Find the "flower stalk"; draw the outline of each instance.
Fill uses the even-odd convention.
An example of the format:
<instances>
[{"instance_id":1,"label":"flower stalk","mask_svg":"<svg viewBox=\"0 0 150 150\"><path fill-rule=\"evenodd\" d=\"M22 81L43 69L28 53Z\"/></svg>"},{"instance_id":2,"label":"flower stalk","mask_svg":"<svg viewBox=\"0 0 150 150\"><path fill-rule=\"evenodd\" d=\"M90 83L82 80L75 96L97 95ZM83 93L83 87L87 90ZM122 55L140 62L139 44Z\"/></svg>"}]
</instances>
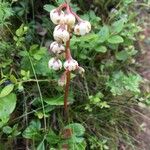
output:
<instances>
[{"instance_id":1,"label":"flower stalk","mask_svg":"<svg viewBox=\"0 0 150 150\"><path fill-rule=\"evenodd\" d=\"M66 76L65 76L66 78L66 82L64 96L64 113L66 119L68 115L68 111L67 107L69 92L70 82L70 78L71 74L69 70L66 71ZM70 50L70 38L66 43L66 49L65 53L66 57L66 60L68 60L72 58ZM68 32L69 30L69 25L68 27Z\"/></svg>"},{"instance_id":2,"label":"flower stalk","mask_svg":"<svg viewBox=\"0 0 150 150\"><path fill-rule=\"evenodd\" d=\"M84 35L90 32L91 28L91 24L87 21L86 20L82 20L77 14L73 12L69 4L70 2L70 0L66 0L64 4L60 5L58 8L54 9L50 12L50 17L53 23L56 24L53 34L55 41L50 45L49 50L52 55L55 55L49 61L49 68L54 70L56 71L62 69L62 66L65 70L61 77L58 81L58 85L63 86L64 86L64 113L66 120L68 116L68 101L69 91L71 76L71 72L74 71L78 71L79 73L84 72L84 69L78 65L78 62L72 58L71 52L70 49L70 45L71 35L73 31L76 35ZM65 53L65 61L63 64L59 58L59 55L63 54L61 53ZM75 25L76 21L78 23ZM65 46L65 51L64 49Z\"/></svg>"}]
</instances>

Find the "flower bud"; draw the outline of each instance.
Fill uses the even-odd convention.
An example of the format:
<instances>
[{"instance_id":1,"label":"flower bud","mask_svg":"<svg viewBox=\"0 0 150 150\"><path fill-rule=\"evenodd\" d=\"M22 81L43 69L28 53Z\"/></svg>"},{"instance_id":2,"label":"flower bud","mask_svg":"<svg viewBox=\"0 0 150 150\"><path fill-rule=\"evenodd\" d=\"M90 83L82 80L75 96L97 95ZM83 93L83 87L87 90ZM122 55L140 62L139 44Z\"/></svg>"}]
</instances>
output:
<instances>
[{"instance_id":1,"label":"flower bud","mask_svg":"<svg viewBox=\"0 0 150 150\"><path fill-rule=\"evenodd\" d=\"M63 42L61 41L66 42L69 40L70 36L68 31L67 30L67 26L65 25L59 25L57 26L56 26L53 33L54 39L58 42Z\"/></svg>"},{"instance_id":2,"label":"flower bud","mask_svg":"<svg viewBox=\"0 0 150 150\"><path fill-rule=\"evenodd\" d=\"M50 46L50 51L54 53L55 54L59 54L65 51L65 47L61 44L60 44L55 41L56 42L52 42Z\"/></svg>"},{"instance_id":3,"label":"flower bud","mask_svg":"<svg viewBox=\"0 0 150 150\"><path fill-rule=\"evenodd\" d=\"M58 80L58 85L64 87L62 86L66 85L66 70Z\"/></svg>"},{"instance_id":4,"label":"flower bud","mask_svg":"<svg viewBox=\"0 0 150 150\"><path fill-rule=\"evenodd\" d=\"M91 28L91 26L90 22L86 21L82 21L76 25L74 29L75 34L78 35L85 35L85 34L90 32Z\"/></svg>"},{"instance_id":5,"label":"flower bud","mask_svg":"<svg viewBox=\"0 0 150 150\"><path fill-rule=\"evenodd\" d=\"M85 69L82 67L78 67L79 74L84 74L85 73Z\"/></svg>"},{"instance_id":6,"label":"flower bud","mask_svg":"<svg viewBox=\"0 0 150 150\"><path fill-rule=\"evenodd\" d=\"M62 63L59 59L53 58L51 58L48 63L49 68L54 70L58 70L62 68Z\"/></svg>"},{"instance_id":7,"label":"flower bud","mask_svg":"<svg viewBox=\"0 0 150 150\"><path fill-rule=\"evenodd\" d=\"M78 62L76 60L72 59L65 61L64 66L65 69L71 71L73 71L77 69L78 67Z\"/></svg>"},{"instance_id":8,"label":"flower bud","mask_svg":"<svg viewBox=\"0 0 150 150\"><path fill-rule=\"evenodd\" d=\"M58 11L57 9L53 9L50 13L50 17L52 21L54 24L58 24L62 22L63 22L64 14L64 12L62 11Z\"/></svg>"},{"instance_id":9,"label":"flower bud","mask_svg":"<svg viewBox=\"0 0 150 150\"><path fill-rule=\"evenodd\" d=\"M65 80L59 79L58 82L58 86L62 86L61 87L65 86L66 82Z\"/></svg>"},{"instance_id":10,"label":"flower bud","mask_svg":"<svg viewBox=\"0 0 150 150\"><path fill-rule=\"evenodd\" d=\"M68 25L72 27L75 23L76 20L73 14L69 13L65 14L64 18L64 22Z\"/></svg>"}]
</instances>

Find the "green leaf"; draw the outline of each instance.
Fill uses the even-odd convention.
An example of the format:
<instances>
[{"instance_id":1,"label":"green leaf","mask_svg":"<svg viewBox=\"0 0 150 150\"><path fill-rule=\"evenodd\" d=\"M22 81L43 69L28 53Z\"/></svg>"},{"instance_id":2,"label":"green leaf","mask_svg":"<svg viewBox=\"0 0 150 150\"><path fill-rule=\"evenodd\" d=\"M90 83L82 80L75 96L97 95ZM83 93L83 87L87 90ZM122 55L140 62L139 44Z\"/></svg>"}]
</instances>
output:
<instances>
[{"instance_id":1,"label":"green leaf","mask_svg":"<svg viewBox=\"0 0 150 150\"><path fill-rule=\"evenodd\" d=\"M117 72L115 72L106 84L110 89L110 91L111 91L113 95L123 95L124 93L128 91L133 94L141 92L140 91L140 90L139 86L142 79L141 78L139 75L131 74L126 75L121 71Z\"/></svg>"},{"instance_id":2,"label":"green leaf","mask_svg":"<svg viewBox=\"0 0 150 150\"><path fill-rule=\"evenodd\" d=\"M44 100L47 104L52 105L54 105L59 106L64 105L64 96L56 96L58 97L50 98L44 98ZM68 103L71 103L73 100L72 96L70 95L68 99Z\"/></svg>"},{"instance_id":3,"label":"green leaf","mask_svg":"<svg viewBox=\"0 0 150 150\"><path fill-rule=\"evenodd\" d=\"M67 129L69 129L67 128L72 129L73 133L74 136L78 136L79 137L84 135L85 131L85 129L81 124L77 123L73 123L68 125L64 128Z\"/></svg>"},{"instance_id":4,"label":"green leaf","mask_svg":"<svg viewBox=\"0 0 150 150\"><path fill-rule=\"evenodd\" d=\"M109 38L109 27L105 25L105 26L102 27L99 33L99 38L100 36L99 41L99 42L103 43L105 41Z\"/></svg>"},{"instance_id":5,"label":"green leaf","mask_svg":"<svg viewBox=\"0 0 150 150\"><path fill-rule=\"evenodd\" d=\"M82 53L79 55L79 59L80 58L84 60L88 59L87 58L87 55L86 55Z\"/></svg>"},{"instance_id":6,"label":"green leaf","mask_svg":"<svg viewBox=\"0 0 150 150\"><path fill-rule=\"evenodd\" d=\"M16 35L19 37L23 36L24 32L25 34L24 29L24 25L22 24L16 31Z\"/></svg>"},{"instance_id":7,"label":"green leaf","mask_svg":"<svg viewBox=\"0 0 150 150\"><path fill-rule=\"evenodd\" d=\"M51 145L57 144L60 140L60 137L54 133L54 131L50 129L50 130L47 135L46 138L47 142Z\"/></svg>"},{"instance_id":8,"label":"green leaf","mask_svg":"<svg viewBox=\"0 0 150 150\"><path fill-rule=\"evenodd\" d=\"M118 44L124 42L123 38L122 37L118 35L114 35L114 36L109 37L108 42L112 44Z\"/></svg>"},{"instance_id":9,"label":"green leaf","mask_svg":"<svg viewBox=\"0 0 150 150\"><path fill-rule=\"evenodd\" d=\"M108 50L107 49L105 46L99 46L101 47L96 47L95 51L99 52L104 53Z\"/></svg>"},{"instance_id":10,"label":"green leaf","mask_svg":"<svg viewBox=\"0 0 150 150\"><path fill-rule=\"evenodd\" d=\"M1 80L0 81L0 85L2 85L6 80L6 78L5 78Z\"/></svg>"},{"instance_id":11,"label":"green leaf","mask_svg":"<svg viewBox=\"0 0 150 150\"><path fill-rule=\"evenodd\" d=\"M37 150L45 150L44 140L38 145Z\"/></svg>"},{"instance_id":12,"label":"green leaf","mask_svg":"<svg viewBox=\"0 0 150 150\"><path fill-rule=\"evenodd\" d=\"M78 149L83 150L84 150L86 146L85 140L84 140L83 136L85 132L85 129L81 124L77 123L73 123L68 125L63 129L70 129L72 134L70 135L72 136L67 139L62 143L61 144L60 146L62 147L63 144L67 144L69 147L69 149L80 150Z\"/></svg>"},{"instance_id":13,"label":"green leaf","mask_svg":"<svg viewBox=\"0 0 150 150\"><path fill-rule=\"evenodd\" d=\"M56 105L61 106L59 105L64 105L64 103L63 96L58 96L60 97L48 98L44 98L44 100L47 104L52 105Z\"/></svg>"},{"instance_id":14,"label":"green leaf","mask_svg":"<svg viewBox=\"0 0 150 150\"><path fill-rule=\"evenodd\" d=\"M14 75L10 75L10 81L15 84L17 84L17 80L15 76Z\"/></svg>"},{"instance_id":15,"label":"green leaf","mask_svg":"<svg viewBox=\"0 0 150 150\"><path fill-rule=\"evenodd\" d=\"M14 85L12 84L8 84L10 85L5 86L2 90L0 94L0 98L4 97L10 94L14 88Z\"/></svg>"},{"instance_id":16,"label":"green leaf","mask_svg":"<svg viewBox=\"0 0 150 150\"><path fill-rule=\"evenodd\" d=\"M44 5L44 10L48 11L49 12L56 7L54 6L49 4L45 4L47 5Z\"/></svg>"},{"instance_id":17,"label":"green leaf","mask_svg":"<svg viewBox=\"0 0 150 150\"><path fill-rule=\"evenodd\" d=\"M70 148L71 146L71 149L76 150L85 150L86 148L86 143L87 142L83 141L79 143L75 143L71 144Z\"/></svg>"},{"instance_id":18,"label":"green leaf","mask_svg":"<svg viewBox=\"0 0 150 150\"><path fill-rule=\"evenodd\" d=\"M12 133L13 129L9 126L5 126L4 128L3 126L3 133L8 134Z\"/></svg>"},{"instance_id":19,"label":"green leaf","mask_svg":"<svg viewBox=\"0 0 150 150\"><path fill-rule=\"evenodd\" d=\"M109 106L108 103L105 101L101 102L100 103L100 107L103 108L110 108L110 104Z\"/></svg>"},{"instance_id":20,"label":"green leaf","mask_svg":"<svg viewBox=\"0 0 150 150\"><path fill-rule=\"evenodd\" d=\"M125 50L123 51L117 52L116 55L116 59L119 60L123 61L127 60L129 56L127 52Z\"/></svg>"},{"instance_id":21,"label":"green leaf","mask_svg":"<svg viewBox=\"0 0 150 150\"><path fill-rule=\"evenodd\" d=\"M121 19L117 21L112 24L112 32L116 34L122 31L122 30L124 26L124 21L125 20Z\"/></svg>"},{"instance_id":22,"label":"green leaf","mask_svg":"<svg viewBox=\"0 0 150 150\"><path fill-rule=\"evenodd\" d=\"M14 110L16 106L16 102L17 98L16 100L16 95L12 93L4 97L0 98L0 118L4 118L9 116Z\"/></svg>"},{"instance_id":23,"label":"green leaf","mask_svg":"<svg viewBox=\"0 0 150 150\"><path fill-rule=\"evenodd\" d=\"M27 127L23 133L23 137L24 137L28 139L34 139L32 138L36 139L39 139L40 137L41 136L39 130L40 132L41 124L39 120L33 120L29 123L31 124Z\"/></svg>"}]
</instances>

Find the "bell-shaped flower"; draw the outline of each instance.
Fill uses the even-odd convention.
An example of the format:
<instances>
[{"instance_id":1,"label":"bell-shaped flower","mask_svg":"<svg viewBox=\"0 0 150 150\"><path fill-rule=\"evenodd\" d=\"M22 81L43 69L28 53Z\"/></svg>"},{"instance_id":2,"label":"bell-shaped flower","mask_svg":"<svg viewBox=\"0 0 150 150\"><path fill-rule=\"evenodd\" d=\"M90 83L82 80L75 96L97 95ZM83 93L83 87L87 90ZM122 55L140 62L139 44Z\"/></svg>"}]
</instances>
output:
<instances>
[{"instance_id":1,"label":"bell-shaped flower","mask_svg":"<svg viewBox=\"0 0 150 150\"><path fill-rule=\"evenodd\" d=\"M69 25L70 27L74 26L76 20L74 15L70 13L68 13L64 15L64 20L65 24Z\"/></svg>"},{"instance_id":2,"label":"bell-shaped flower","mask_svg":"<svg viewBox=\"0 0 150 150\"><path fill-rule=\"evenodd\" d=\"M51 58L48 63L49 68L55 70L60 70L62 67L62 63L59 59L53 58Z\"/></svg>"},{"instance_id":3,"label":"bell-shaped flower","mask_svg":"<svg viewBox=\"0 0 150 150\"><path fill-rule=\"evenodd\" d=\"M65 70L72 71L76 71L74 70L78 69L78 62L76 60L72 59L69 59L65 61L64 66Z\"/></svg>"},{"instance_id":4,"label":"bell-shaped flower","mask_svg":"<svg viewBox=\"0 0 150 150\"><path fill-rule=\"evenodd\" d=\"M90 32L91 28L91 26L90 22L86 21L82 21L80 22L76 25L75 26L74 31L76 35L84 35Z\"/></svg>"},{"instance_id":5,"label":"bell-shaped flower","mask_svg":"<svg viewBox=\"0 0 150 150\"><path fill-rule=\"evenodd\" d=\"M51 43L50 48L50 52L53 52L55 54L59 54L65 51L65 47L61 44L55 41Z\"/></svg>"},{"instance_id":6,"label":"bell-shaped flower","mask_svg":"<svg viewBox=\"0 0 150 150\"><path fill-rule=\"evenodd\" d=\"M70 36L68 31L67 30L67 26L65 25L57 25L54 30L53 34L54 38L57 42L63 42L61 41L66 42L69 40Z\"/></svg>"},{"instance_id":7,"label":"bell-shaped flower","mask_svg":"<svg viewBox=\"0 0 150 150\"><path fill-rule=\"evenodd\" d=\"M50 12L50 17L53 23L55 24L59 24L63 22L64 18L64 12L60 10L54 9Z\"/></svg>"}]
</instances>

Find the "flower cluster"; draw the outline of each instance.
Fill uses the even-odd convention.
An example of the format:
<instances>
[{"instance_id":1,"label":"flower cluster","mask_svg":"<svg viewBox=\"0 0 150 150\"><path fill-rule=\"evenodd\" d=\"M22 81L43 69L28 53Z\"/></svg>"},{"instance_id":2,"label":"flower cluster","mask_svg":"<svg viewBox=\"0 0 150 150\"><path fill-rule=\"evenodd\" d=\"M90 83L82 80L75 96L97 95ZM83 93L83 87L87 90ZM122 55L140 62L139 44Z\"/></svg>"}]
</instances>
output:
<instances>
[{"instance_id":1,"label":"flower cluster","mask_svg":"<svg viewBox=\"0 0 150 150\"><path fill-rule=\"evenodd\" d=\"M56 26L54 30L53 35L55 41L51 43L51 44L49 47L49 51L54 54L55 57L52 57L49 61L48 65L50 69L57 70L63 69L61 68L64 67L65 71L62 76L58 81L59 85L65 85L66 72L69 72L77 70L80 72L81 72L81 70L79 66L77 61L72 58L70 50L70 40L71 36L70 36L74 31L74 34L79 35L84 35L90 32L91 28L91 25L89 21L83 20L75 13L74 13L69 5L70 4L65 3L61 5L58 8L54 9L50 12L50 16L51 20ZM63 54L61 53L65 53L66 58L65 56L66 62L65 60L64 65L59 58L60 54Z\"/></svg>"}]
</instances>

